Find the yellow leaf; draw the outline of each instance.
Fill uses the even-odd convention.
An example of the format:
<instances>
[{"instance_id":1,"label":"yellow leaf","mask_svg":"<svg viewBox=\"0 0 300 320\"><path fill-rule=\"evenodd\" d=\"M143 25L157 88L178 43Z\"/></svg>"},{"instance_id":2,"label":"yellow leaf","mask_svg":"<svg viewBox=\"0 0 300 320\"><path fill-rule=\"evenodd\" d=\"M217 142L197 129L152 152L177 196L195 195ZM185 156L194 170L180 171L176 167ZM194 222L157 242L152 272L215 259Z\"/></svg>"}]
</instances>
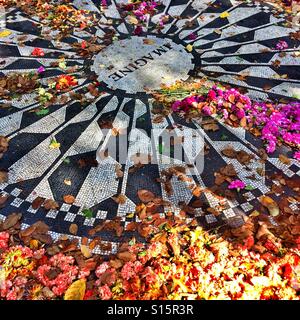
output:
<instances>
[{"instance_id":1,"label":"yellow leaf","mask_svg":"<svg viewBox=\"0 0 300 320\"><path fill-rule=\"evenodd\" d=\"M85 279L81 279L72 283L65 293L64 298L64 300L83 300L85 294L86 288L86 281Z\"/></svg>"},{"instance_id":2,"label":"yellow leaf","mask_svg":"<svg viewBox=\"0 0 300 320\"><path fill-rule=\"evenodd\" d=\"M69 185L67 186L71 186L72 183L70 179L64 179L64 184Z\"/></svg>"},{"instance_id":3,"label":"yellow leaf","mask_svg":"<svg viewBox=\"0 0 300 320\"><path fill-rule=\"evenodd\" d=\"M265 207L266 207L271 215L272 216L278 216L280 213L279 207L278 206L274 200L268 196L261 196L259 199L260 203Z\"/></svg>"},{"instance_id":4,"label":"yellow leaf","mask_svg":"<svg viewBox=\"0 0 300 320\"><path fill-rule=\"evenodd\" d=\"M91 249L87 246L85 245L81 245L80 247L82 255L86 258L88 258L92 257L92 253Z\"/></svg>"},{"instance_id":5,"label":"yellow leaf","mask_svg":"<svg viewBox=\"0 0 300 320\"><path fill-rule=\"evenodd\" d=\"M143 40L143 43L149 45L155 44L155 41L151 39L147 39L147 38Z\"/></svg>"},{"instance_id":6,"label":"yellow leaf","mask_svg":"<svg viewBox=\"0 0 300 320\"><path fill-rule=\"evenodd\" d=\"M52 139L49 146L50 149L56 149L60 148L60 143L58 142L54 139Z\"/></svg>"},{"instance_id":7,"label":"yellow leaf","mask_svg":"<svg viewBox=\"0 0 300 320\"><path fill-rule=\"evenodd\" d=\"M7 37L12 34L12 32L8 30L2 30L4 31L0 31L0 38L4 38Z\"/></svg>"},{"instance_id":8,"label":"yellow leaf","mask_svg":"<svg viewBox=\"0 0 300 320\"><path fill-rule=\"evenodd\" d=\"M131 213L126 216L128 218L133 218L134 217L134 213Z\"/></svg>"},{"instance_id":9,"label":"yellow leaf","mask_svg":"<svg viewBox=\"0 0 300 320\"><path fill-rule=\"evenodd\" d=\"M186 49L188 52L192 52L193 50L193 46L190 44L189 43L186 47Z\"/></svg>"},{"instance_id":10,"label":"yellow leaf","mask_svg":"<svg viewBox=\"0 0 300 320\"><path fill-rule=\"evenodd\" d=\"M229 12L226 11L220 14L220 18L224 19L225 18L229 17L230 16Z\"/></svg>"},{"instance_id":11,"label":"yellow leaf","mask_svg":"<svg viewBox=\"0 0 300 320\"><path fill-rule=\"evenodd\" d=\"M128 19L128 23L135 25L139 24L138 23L138 19L137 18L133 16L129 16Z\"/></svg>"}]
</instances>

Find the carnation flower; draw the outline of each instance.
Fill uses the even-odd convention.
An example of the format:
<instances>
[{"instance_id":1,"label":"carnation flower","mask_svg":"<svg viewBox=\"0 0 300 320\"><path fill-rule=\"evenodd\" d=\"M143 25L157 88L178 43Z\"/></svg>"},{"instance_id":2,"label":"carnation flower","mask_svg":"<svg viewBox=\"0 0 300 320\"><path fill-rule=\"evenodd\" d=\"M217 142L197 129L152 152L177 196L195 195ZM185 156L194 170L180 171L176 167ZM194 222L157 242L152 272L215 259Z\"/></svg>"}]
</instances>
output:
<instances>
[{"instance_id":1,"label":"carnation flower","mask_svg":"<svg viewBox=\"0 0 300 320\"><path fill-rule=\"evenodd\" d=\"M294 153L294 158L300 161L300 151L298 151Z\"/></svg>"},{"instance_id":2,"label":"carnation flower","mask_svg":"<svg viewBox=\"0 0 300 320\"><path fill-rule=\"evenodd\" d=\"M233 181L229 184L228 189L237 189L239 191L240 189L244 189L246 186L246 184L240 180L235 180Z\"/></svg>"},{"instance_id":3,"label":"carnation flower","mask_svg":"<svg viewBox=\"0 0 300 320\"><path fill-rule=\"evenodd\" d=\"M8 247L9 237L9 233L7 232L0 232L0 249L7 249Z\"/></svg>"},{"instance_id":4,"label":"carnation flower","mask_svg":"<svg viewBox=\"0 0 300 320\"><path fill-rule=\"evenodd\" d=\"M104 286L99 287L99 294L101 299L104 300L110 300L112 297L112 293L108 285L104 285Z\"/></svg>"},{"instance_id":5,"label":"carnation flower","mask_svg":"<svg viewBox=\"0 0 300 320\"><path fill-rule=\"evenodd\" d=\"M276 45L276 49L279 50L284 50L288 48L289 47L287 42L283 40L280 40Z\"/></svg>"}]
</instances>

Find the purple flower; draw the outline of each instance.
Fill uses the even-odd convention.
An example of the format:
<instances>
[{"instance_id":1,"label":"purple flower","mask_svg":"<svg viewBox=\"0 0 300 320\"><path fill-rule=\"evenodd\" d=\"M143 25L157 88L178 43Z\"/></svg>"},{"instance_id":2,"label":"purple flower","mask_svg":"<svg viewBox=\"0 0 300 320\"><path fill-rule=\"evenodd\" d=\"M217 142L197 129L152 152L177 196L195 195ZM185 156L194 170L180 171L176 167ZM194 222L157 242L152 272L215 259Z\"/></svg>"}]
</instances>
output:
<instances>
[{"instance_id":1,"label":"purple flower","mask_svg":"<svg viewBox=\"0 0 300 320\"><path fill-rule=\"evenodd\" d=\"M202 108L202 112L204 115L208 115L208 116L212 114L212 111L210 107L209 106L205 106Z\"/></svg>"},{"instance_id":2,"label":"purple flower","mask_svg":"<svg viewBox=\"0 0 300 320\"><path fill-rule=\"evenodd\" d=\"M45 72L45 68L42 66L38 68L37 71L38 73L42 73Z\"/></svg>"},{"instance_id":3,"label":"purple flower","mask_svg":"<svg viewBox=\"0 0 300 320\"><path fill-rule=\"evenodd\" d=\"M182 101L179 100L175 101L172 105L172 110L175 112L179 112L181 108L182 104Z\"/></svg>"},{"instance_id":4,"label":"purple flower","mask_svg":"<svg viewBox=\"0 0 300 320\"><path fill-rule=\"evenodd\" d=\"M244 118L245 116L245 111L242 109L238 109L236 113L236 116L240 119Z\"/></svg>"},{"instance_id":5,"label":"purple flower","mask_svg":"<svg viewBox=\"0 0 300 320\"><path fill-rule=\"evenodd\" d=\"M240 189L244 189L246 186L246 184L240 180L235 180L233 181L232 181L228 187L228 189L237 189L239 191Z\"/></svg>"},{"instance_id":6,"label":"purple flower","mask_svg":"<svg viewBox=\"0 0 300 320\"><path fill-rule=\"evenodd\" d=\"M138 36L142 34L143 30L142 26L137 26L134 31L134 35L137 35Z\"/></svg>"},{"instance_id":7,"label":"purple flower","mask_svg":"<svg viewBox=\"0 0 300 320\"><path fill-rule=\"evenodd\" d=\"M188 35L188 39L191 40L195 40L197 37L198 36L194 33L192 33Z\"/></svg>"},{"instance_id":8,"label":"purple flower","mask_svg":"<svg viewBox=\"0 0 300 320\"><path fill-rule=\"evenodd\" d=\"M215 91L214 90L210 90L208 93L208 98L211 100L215 100L217 97L217 95Z\"/></svg>"},{"instance_id":9,"label":"purple flower","mask_svg":"<svg viewBox=\"0 0 300 320\"><path fill-rule=\"evenodd\" d=\"M295 151L294 158L300 161L300 151L297 151L296 153Z\"/></svg>"},{"instance_id":10,"label":"purple flower","mask_svg":"<svg viewBox=\"0 0 300 320\"><path fill-rule=\"evenodd\" d=\"M283 50L288 48L289 47L287 42L283 40L280 40L276 45L276 49L279 50Z\"/></svg>"}]
</instances>

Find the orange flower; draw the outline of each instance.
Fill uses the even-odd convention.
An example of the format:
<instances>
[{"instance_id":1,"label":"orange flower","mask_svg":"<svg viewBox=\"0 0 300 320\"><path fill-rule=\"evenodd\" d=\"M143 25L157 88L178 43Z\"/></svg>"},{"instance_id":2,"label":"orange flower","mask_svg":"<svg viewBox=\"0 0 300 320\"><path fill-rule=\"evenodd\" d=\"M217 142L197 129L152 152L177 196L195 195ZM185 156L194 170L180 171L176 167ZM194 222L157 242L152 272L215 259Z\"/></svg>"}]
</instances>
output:
<instances>
[{"instance_id":1,"label":"orange flower","mask_svg":"<svg viewBox=\"0 0 300 320\"><path fill-rule=\"evenodd\" d=\"M67 89L74 86L78 84L78 83L77 79L73 76L67 75L60 75L57 80L56 85L56 89L59 90Z\"/></svg>"}]
</instances>

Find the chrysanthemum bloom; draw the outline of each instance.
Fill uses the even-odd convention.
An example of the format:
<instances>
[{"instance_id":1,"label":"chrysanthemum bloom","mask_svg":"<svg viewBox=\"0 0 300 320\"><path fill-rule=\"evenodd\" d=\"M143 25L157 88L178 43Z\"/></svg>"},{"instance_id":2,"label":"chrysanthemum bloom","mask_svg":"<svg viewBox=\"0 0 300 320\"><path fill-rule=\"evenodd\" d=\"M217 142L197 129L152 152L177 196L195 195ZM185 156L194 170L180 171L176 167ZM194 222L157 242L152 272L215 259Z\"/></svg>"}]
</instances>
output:
<instances>
[{"instance_id":1,"label":"chrysanthemum bloom","mask_svg":"<svg viewBox=\"0 0 300 320\"><path fill-rule=\"evenodd\" d=\"M67 89L71 87L76 86L78 83L77 79L73 76L67 75L61 75L57 78L56 85L56 89L59 90Z\"/></svg>"}]
</instances>

